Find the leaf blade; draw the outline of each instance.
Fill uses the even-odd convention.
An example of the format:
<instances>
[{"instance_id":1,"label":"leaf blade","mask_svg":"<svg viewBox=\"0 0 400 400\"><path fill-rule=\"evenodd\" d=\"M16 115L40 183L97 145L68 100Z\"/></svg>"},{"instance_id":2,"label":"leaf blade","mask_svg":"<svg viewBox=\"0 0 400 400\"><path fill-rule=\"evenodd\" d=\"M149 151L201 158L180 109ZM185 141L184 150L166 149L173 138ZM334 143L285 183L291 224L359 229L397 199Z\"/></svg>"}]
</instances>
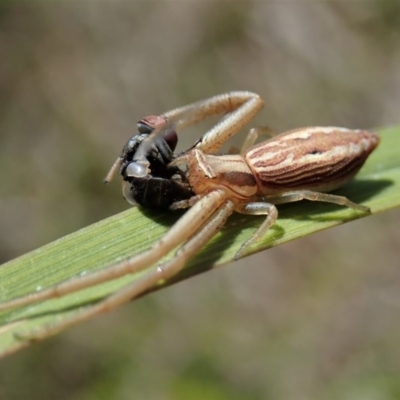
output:
<instances>
[{"instance_id":1,"label":"leaf blade","mask_svg":"<svg viewBox=\"0 0 400 400\"><path fill-rule=\"evenodd\" d=\"M0 267L0 297L2 302L38 289L51 286L72 276L87 273L99 269L132 255L132 247L137 253L147 248L165 233L180 216L173 213L162 214L146 212L133 208L87 227L9 262ZM358 203L362 203L371 207L373 214L400 206L400 128L389 128L381 132L382 142L376 151L372 154L356 179L338 191ZM128 276L58 299L51 300L35 305L0 313L0 354L6 355L24 347L30 343L18 340L14 334L37 328L74 314L82 305L97 301L133 280L137 276ZM260 242L251 248L251 254L342 223L365 216L359 212L322 203L302 202L279 206L279 218L277 223ZM206 246L170 284L213 268L230 262L243 241L249 238L259 224L259 217L235 215L229 221L226 227Z\"/></svg>"}]
</instances>

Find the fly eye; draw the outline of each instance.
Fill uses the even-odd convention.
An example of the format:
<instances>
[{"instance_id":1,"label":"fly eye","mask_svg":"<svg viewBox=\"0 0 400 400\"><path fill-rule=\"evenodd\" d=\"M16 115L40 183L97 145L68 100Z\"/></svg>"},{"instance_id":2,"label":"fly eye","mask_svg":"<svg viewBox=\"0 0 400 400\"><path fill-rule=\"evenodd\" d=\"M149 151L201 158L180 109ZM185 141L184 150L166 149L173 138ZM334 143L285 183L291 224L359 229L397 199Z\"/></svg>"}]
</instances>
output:
<instances>
[{"instance_id":1,"label":"fly eye","mask_svg":"<svg viewBox=\"0 0 400 400\"><path fill-rule=\"evenodd\" d=\"M178 141L178 137L176 131L172 130L170 130L164 134L163 138L170 148L172 152L173 151L174 151L176 147Z\"/></svg>"},{"instance_id":2,"label":"fly eye","mask_svg":"<svg viewBox=\"0 0 400 400\"><path fill-rule=\"evenodd\" d=\"M143 162L136 161L129 163L125 171L126 177L142 178L146 176L150 173L147 162Z\"/></svg>"},{"instance_id":3,"label":"fly eye","mask_svg":"<svg viewBox=\"0 0 400 400\"><path fill-rule=\"evenodd\" d=\"M154 129L154 128L143 122L139 121L137 124L137 128L139 132L139 133L144 134L150 134Z\"/></svg>"}]
</instances>

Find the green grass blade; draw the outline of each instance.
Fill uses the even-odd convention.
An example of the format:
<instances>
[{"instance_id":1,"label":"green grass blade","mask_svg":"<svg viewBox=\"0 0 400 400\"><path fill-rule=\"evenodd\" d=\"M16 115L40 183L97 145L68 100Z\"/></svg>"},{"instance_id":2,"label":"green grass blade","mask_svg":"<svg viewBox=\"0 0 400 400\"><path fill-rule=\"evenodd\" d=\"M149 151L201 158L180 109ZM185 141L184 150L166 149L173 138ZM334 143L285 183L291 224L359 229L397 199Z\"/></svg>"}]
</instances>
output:
<instances>
[{"instance_id":1,"label":"green grass blade","mask_svg":"<svg viewBox=\"0 0 400 400\"><path fill-rule=\"evenodd\" d=\"M94 224L7 263L0 267L0 302L5 302L11 299L55 284L70 277L96 270L139 252L147 248L166 232L179 217L180 213L149 213L134 208ZM355 202L367 205L372 208L372 214L391 209L400 205L400 128L393 128L380 131L381 143L357 177L337 193L345 195ZM7 355L30 344L16 339L15 333L26 332L74 314L81 306L98 300L135 279L135 274L58 299L0 313L0 355ZM250 254L366 215L352 210L323 203L304 202L279 206L279 220L262 241L250 249ZM262 217L250 217L236 214L229 221L226 227L203 249L173 281L175 282L224 264L230 262L242 243L250 237L259 224Z\"/></svg>"}]
</instances>

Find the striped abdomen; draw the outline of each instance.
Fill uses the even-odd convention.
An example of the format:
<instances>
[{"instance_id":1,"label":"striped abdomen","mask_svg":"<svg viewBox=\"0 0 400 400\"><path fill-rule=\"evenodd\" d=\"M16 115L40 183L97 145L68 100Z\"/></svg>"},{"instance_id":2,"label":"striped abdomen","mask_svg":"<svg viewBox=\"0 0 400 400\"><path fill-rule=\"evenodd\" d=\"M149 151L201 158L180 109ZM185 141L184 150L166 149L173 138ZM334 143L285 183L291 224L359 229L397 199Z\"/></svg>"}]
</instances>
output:
<instances>
[{"instance_id":1,"label":"striped abdomen","mask_svg":"<svg viewBox=\"0 0 400 400\"><path fill-rule=\"evenodd\" d=\"M311 127L290 131L274 137L267 141L253 147L246 153L245 160L250 167L257 181L260 195L264 195L296 190L306 189L324 192L333 190L344 184L356 174L363 164L368 156L379 143L379 137L375 134L367 131L333 127Z\"/></svg>"}]
</instances>

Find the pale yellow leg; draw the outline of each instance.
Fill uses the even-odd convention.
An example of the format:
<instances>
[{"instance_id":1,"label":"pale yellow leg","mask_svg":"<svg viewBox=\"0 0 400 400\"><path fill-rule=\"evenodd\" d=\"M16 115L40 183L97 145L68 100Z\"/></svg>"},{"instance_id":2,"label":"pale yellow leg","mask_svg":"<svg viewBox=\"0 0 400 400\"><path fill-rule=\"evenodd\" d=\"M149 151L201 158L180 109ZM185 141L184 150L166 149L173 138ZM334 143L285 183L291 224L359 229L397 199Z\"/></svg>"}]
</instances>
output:
<instances>
[{"instance_id":1,"label":"pale yellow leg","mask_svg":"<svg viewBox=\"0 0 400 400\"><path fill-rule=\"evenodd\" d=\"M207 198L203 204L204 208L209 207L214 213L204 225L177 251L172 259L150 270L141 277L93 306L88 306L84 307L74 315L58 322L30 332L18 334L18 337L22 340L42 340L80 322L84 321L103 313L108 312L150 290L160 283L174 276L183 269L187 261L192 257L219 231L233 211L234 206L232 202L228 201L219 206L216 212L215 203L207 204Z\"/></svg>"},{"instance_id":2,"label":"pale yellow leg","mask_svg":"<svg viewBox=\"0 0 400 400\"><path fill-rule=\"evenodd\" d=\"M331 203L344 206L358 210L364 212L370 212L370 208L353 202L346 197L327 193L317 192L312 191L308 190L300 190L298 191L294 191L283 193L279 195L273 196L267 196L266 200L274 204L281 204L300 201L305 199L312 201L317 201Z\"/></svg>"},{"instance_id":3,"label":"pale yellow leg","mask_svg":"<svg viewBox=\"0 0 400 400\"><path fill-rule=\"evenodd\" d=\"M272 137L276 135L276 133L270 128L266 126L262 127L257 127L251 128L246 137L241 147L240 153L243 157L247 151L247 150L255 144L257 140L260 136Z\"/></svg>"},{"instance_id":4,"label":"pale yellow leg","mask_svg":"<svg viewBox=\"0 0 400 400\"><path fill-rule=\"evenodd\" d=\"M258 94L247 91L233 91L218 95L169 111L164 114L167 123L159 125L141 144L134 155L139 159L146 159L146 155L156 139L164 135L170 129L175 130L179 133L182 129L195 124L211 116L224 115L222 119L196 142L193 147L197 147L207 153L216 153L228 139L239 132L245 125L251 121L264 105L264 101ZM104 181L109 183L121 164L121 158L119 157L111 168Z\"/></svg>"},{"instance_id":5,"label":"pale yellow leg","mask_svg":"<svg viewBox=\"0 0 400 400\"><path fill-rule=\"evenodd\" d=\"M264 202L254 202L235 207L235 211L243 214L252 215L268 215L263 222L252 236L246 241L242 245L235 255L234 259L236 260L243 256L244 253L247 248L259 240L263 237L270 227L274 225L278 217L278 211L276 207L272 204Z\"/></svg>"},{"instance_id":6,"label":"pale yellow leg","mask_svg":"<svg viewBox=\"0 0 400 400\"><path fill-rule=\"evenodd\" d=\"M246 124L250 122L263 106L264 102L260 96L255 93L244 91L234 91L211 97L211 98L169 111L164 114L174 125L178 132L186 127L193 125L211 116L227 114L212 128L201 137L195 146L206 153L216 153L228 139L239 132Z\"/></svg>"},{"instance_id":7,"label":"pale yellow leg","mask_svg":"<svg viewBox=\"0 0 400 400\"><path fill-rule=\"evenodd\" d=\"M183 215L160 240L157 241L150 249L121 262L84 276L74 277L47 289L27 295L5 303L0 304L0 311L31 304L48 299L60 297L86 288L130 274L138 272L147 268L159 261L172 250L198 231L210 217L213 213L226 199L226 194L222 191L213 191L203 197L203 200L198 202Z\"/></svg>"}]
</instances>

